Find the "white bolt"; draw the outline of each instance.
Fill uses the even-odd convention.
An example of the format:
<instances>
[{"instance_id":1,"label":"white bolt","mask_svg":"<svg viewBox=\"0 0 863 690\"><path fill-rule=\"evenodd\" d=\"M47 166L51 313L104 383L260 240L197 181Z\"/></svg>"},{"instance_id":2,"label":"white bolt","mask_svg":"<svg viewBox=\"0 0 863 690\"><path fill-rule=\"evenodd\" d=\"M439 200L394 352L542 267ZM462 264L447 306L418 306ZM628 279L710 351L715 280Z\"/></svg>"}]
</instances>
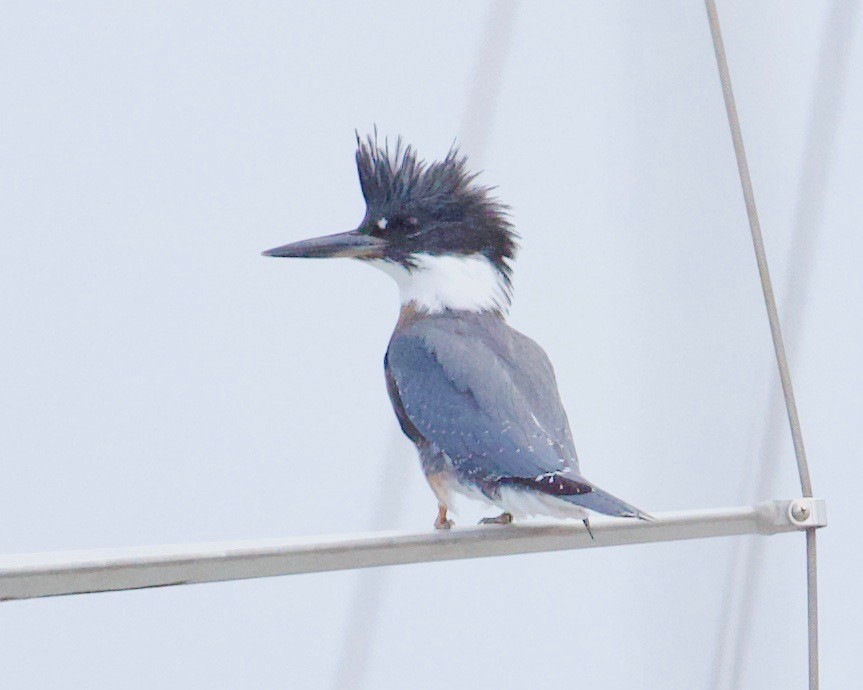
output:
<instances>
[{"instance_id":1,"label":"white bolt","mask_svg":"<svg viewBox=\"0 0 863 690\"><path fill-rule=\"evenodd\" d=\"M810 517L810 510L808 506L802 502L796 500L791 507L791 517L797 522L804 522Z\"/></svg>"}]
</instances>

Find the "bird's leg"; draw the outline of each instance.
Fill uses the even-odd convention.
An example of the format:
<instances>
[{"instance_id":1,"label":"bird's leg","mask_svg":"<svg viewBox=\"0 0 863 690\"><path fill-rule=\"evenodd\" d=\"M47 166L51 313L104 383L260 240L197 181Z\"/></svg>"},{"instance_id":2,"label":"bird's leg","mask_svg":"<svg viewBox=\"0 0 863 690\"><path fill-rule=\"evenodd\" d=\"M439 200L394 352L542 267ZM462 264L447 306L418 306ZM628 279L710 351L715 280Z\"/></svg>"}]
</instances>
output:
<instances>
[{"instance_id":1,"label":"bird's leg","mask_svg":"<svg viewBox=\"0 0 863 690\"><path fill-rule=\"evenodd\" d=\"M592 540L596 539L595 538L594 534L591 528L590 523L588 518L583 518L583 522Z\"/></svg>"},{"instance_id":2,"label":"bird's leg","mask_svg":"<svg viewBox=\"0 0 863 690\"><path fill-rule=\"evenodd\" d=\"M435 529L442 530L448 530L454 526L454 522L446 517L448 509L447 506L439 504L437 517L434 523Z\"/></svg>"},{"instance_id":3,"label":"bird's leg","mask_svg":"<svg viewBox=\"0 0 863 690\"><path fill-rule=\"evenodd\" d=\"M478 524L494 524L507 525L513 523L513 517L511 513L507 512L503 512L502 514L496 517L490 518L486 517L481 519Z\"/></svg>"}]
</instances>

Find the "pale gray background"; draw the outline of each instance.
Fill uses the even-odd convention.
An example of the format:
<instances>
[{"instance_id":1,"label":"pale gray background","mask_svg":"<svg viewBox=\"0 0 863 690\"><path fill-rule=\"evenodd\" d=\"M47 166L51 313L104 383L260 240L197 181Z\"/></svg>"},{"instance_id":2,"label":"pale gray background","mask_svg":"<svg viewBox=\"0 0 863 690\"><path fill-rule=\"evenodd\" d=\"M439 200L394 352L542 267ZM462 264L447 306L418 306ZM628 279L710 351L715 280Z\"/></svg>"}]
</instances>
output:
<instances>
[{"instance_id":1,"label":"pale gray background","mask_svg":"<svg viewBox=\"0 0 863 690\"><path fill-rule=\"evenodd\" d=\"M2 3L0 33L0 553L363 531L371 525L394 424L382 379L382 357L397 310L396 289L384 275L350 262L296 262L260 258L260 250L307 236L354 227L364 210L352 161L354 127L404 135L428 158L443 155L460 129L488 10L488 3ZM544 344L554 362L587 476L647 510L697 509L799 494L790 443L780 426L777 482L755 489L763 431L777 377L703 6L693 2L529 2L520 7L482 168L512 210L525 245L517 266L512 323ZM820 537L823 687L848 689L859 684L861 623L859 510L863 440L861 397L863 58L858 39L848 55L844 99L814 192L823 206L803 223L803 243L791 242L801 215L801 184L830 16L844 12L860 25L850 3L776 2L718 4L781 310L787 294L789 251L809 257L813 272L801 313L784 321L816 493L829 500L830 527ZM712 671L733 539L402 567L389 573L363 688L707 688ZM330 688L341 649L356 572L10 603L0 606L0 688ZM806 680L803 537L788 535L767 542L740 688L803 688ZM414 531L429 528L436 506L404 441L406 504L381 524Z\"/></svg>"}]
</instances>

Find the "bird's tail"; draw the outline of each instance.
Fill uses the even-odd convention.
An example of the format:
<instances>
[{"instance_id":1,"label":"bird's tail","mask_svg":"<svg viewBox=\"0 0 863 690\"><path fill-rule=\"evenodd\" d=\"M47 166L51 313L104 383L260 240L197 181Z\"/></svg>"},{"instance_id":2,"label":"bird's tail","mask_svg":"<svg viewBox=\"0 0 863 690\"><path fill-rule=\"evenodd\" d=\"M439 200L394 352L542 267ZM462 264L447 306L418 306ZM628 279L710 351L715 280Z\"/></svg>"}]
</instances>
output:
<instances>
[{"instance_id":1,"label":"bird's tail","mask_svg":"<svg viewBox=\"0 0 863 690\"><path fill-rule=\"evenodd\" d=\"M633 518L649 521L654 520L650 515L595 486L591 485L593 490L587 493L566 496L566 500L580 506L596 512L611 516Z\"/></svg>"}]
</instances>

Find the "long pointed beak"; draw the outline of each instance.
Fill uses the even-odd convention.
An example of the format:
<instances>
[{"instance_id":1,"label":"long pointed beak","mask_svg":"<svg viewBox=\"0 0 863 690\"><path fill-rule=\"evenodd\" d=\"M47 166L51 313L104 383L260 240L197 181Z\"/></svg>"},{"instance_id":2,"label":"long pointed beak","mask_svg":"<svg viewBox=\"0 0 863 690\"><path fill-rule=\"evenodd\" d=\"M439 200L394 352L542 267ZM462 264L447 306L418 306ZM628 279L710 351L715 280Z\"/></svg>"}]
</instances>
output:
<instances>
[{"instance_id":1,"label":"long pointed beak","mask_svg":"<svg viewBox=\"0 0 863 690\"><path fill-rule=\"evenodd\" d=\"M262 256L306 258L335 258L339 257L372 259L381 257L386 244L385 240L362 233L357 230L305 240L285 245L262 252Z\"/></svg>"}]
</instances>

